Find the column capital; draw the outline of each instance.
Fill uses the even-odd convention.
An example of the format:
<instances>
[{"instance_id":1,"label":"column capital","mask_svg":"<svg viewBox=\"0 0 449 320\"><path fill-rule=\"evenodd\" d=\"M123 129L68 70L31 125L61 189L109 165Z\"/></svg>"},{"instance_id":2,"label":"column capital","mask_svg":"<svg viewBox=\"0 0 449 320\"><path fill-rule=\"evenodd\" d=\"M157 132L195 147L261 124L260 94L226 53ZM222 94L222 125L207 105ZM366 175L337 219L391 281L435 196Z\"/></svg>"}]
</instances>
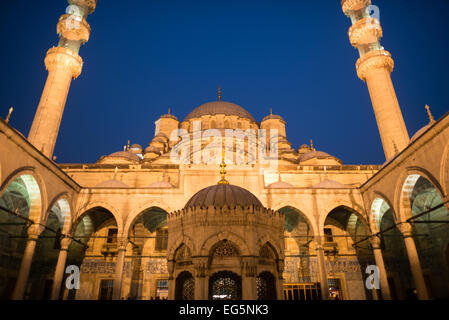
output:
<instances>
[{"instance_id":1,"label":"column capital","mask_svg":"<svg viewBox=\"0 0 449 320\"><path fill-rule=\"evenodd\" d=\"M61 248L60 250L68 250L69 247L72 242L73 239L68 237L64 237L60 240L60 244Z\"/></svg>"},{"instance_id":2,"label":"column capital","mask_svg":"<svg viewBox=\"0 0 449 320\"><path fill-rule=\"evenodd\" d=\"M315 235L313 239L315 246L316 250L323 250L323 237L325 236L321 235Z\"/></svg>"},{"instance_id":3,"label":"column capital","mask_svg":"<svg viewBox=\"0 0 449 320\"><path fill-rule=\"evenodd\" d=\"M404 238L408 237L412 237L413 235L413 229L410 223L406 222L402 222L396 225L397 229L401 232Z\"/></svg>"},{"instance_id":4,"label":"column capital","mask_svg":"<svg viewBox=\"0 0 449 320\"><path fill-rule=\"evenodd\" d=\"M117 245L118 251L126 251L126 247L127 247L129 241L127 237L118 237L117 240Z\"/></svg>"},{"instance_id":5,"label":"column capital","mask_svg":"<svg viewBox=\"0 0 449 320\"><path fill-rule=\"evenodd\" d=\"M73 78L76 79L81 73L83 65L83 61L81 57L77 54L69 49L62 47L53 47L47 51L46 57L44 61L46 66L46 69L50 72L54 70L59 67L66 68L70 71Z\"/></svg>"},{"instance_id":6,"label":"column capital","mask_svg":"<svg viewBox=\"0 0 449 320\"><path fill-rule=\"evenodd\" d=\"M374 250L377 249L381 249L381 240L379 236L375 235L369 238L369 240Z\"/></svg>"},{"instance_id":7,"label":"column capital","mask_svg":"<svg viewBox=\"0 0 449 320\"><path fill-rule=\"evenodd\" d=\"M391 73L394 68L394 61L391 56L390 52L383 50L377 50L369 52L357 60L356 64L357 74L362 81L366 81L366 80L369 75L373 70L384 69Z\"/></svg>"},{"instance_id":8,"label":"column capital","mask_svg":"<svg viewBox=\"0 0 449 320\"><path fill-rule=\"evenodd\" d=\"M46 227L40 224L34 224L30 226L27 231L28 236L28 240L38 241L37 240L38 238L45 228Z\"/></svg>"}]
</instances>

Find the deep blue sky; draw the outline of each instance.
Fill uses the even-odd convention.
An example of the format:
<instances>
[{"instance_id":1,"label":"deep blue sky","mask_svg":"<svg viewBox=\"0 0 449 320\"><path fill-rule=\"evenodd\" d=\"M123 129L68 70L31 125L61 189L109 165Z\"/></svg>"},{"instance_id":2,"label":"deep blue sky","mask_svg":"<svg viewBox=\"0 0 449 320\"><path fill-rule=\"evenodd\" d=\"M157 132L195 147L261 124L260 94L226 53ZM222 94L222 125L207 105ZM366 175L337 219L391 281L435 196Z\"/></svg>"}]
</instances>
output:
<instances>
[{"instance_id":1,"label":"deep blue sky","mask_svg":"<svg viewBox=\"0 0 449 320\"><path fill-rule=\"evenodd\" d=\"M287 137L295 148L313 138L316 148L337 156L347 164L375 164L384 162L384 156L367 88L356 76L355 65L358 54L350 45L346 34L351 22L341 11L340 0L288 1L284 0L234 1L139 0L131 1L99 0L96 12L87 19L92 28L91 40L79 51L85 63L82 75L72 83L55 151L59 163L95 162L99 157L122 149L127 140L147 146L154 133L154 121L169 108L181 121L194 107L216 99L217 86L223 86L223 99L241 105L259 121L272 109L287 120ZM410 136L428 122L424 106L428 103L437 119L449 110L449 86L448 1L377 0L384 34L382 45L393 54L396 65L392 77ZM39 1L15 0L2 3L0 22L1 49L0 116L4 118L10 106L16 107L10 123L27 137L47 75L43 61L46 51L57 43L56 23L68 4L63 0Z\"/></svg>"}]
</instances>

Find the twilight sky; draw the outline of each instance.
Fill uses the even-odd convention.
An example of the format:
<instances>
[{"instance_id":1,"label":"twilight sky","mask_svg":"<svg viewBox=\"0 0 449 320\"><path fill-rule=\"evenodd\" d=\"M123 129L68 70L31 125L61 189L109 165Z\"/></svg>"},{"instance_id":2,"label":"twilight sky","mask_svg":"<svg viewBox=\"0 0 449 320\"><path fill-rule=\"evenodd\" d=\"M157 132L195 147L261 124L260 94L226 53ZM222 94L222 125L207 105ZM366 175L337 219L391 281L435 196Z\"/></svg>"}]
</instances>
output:
<instances>
[{"instance_id":1,"label":"twilight sky","mask_svg":"<svg viewBox=\"0 0 449 320\"><path fill-rule=\"evenodd\" d=\"M197 106L217 99L217 87L221 85L223 100L241 105L259 121L273 108L273 113L281 115L287 122L287 137L295 149L313 139L316 148L342 159L345 164L378 164L384 162L384 156L366 85L356 77L355 65L359 53L350 45L347 34L351 22L341 11L340 0L259 0L198 1L194 0L137 0L133 1L99 0L96 12L87 19L92 28L91 40L79 51L85 63L81 76L72 83L55 150L58 163L91 163L106 154L121 150L128 140L146 147L154 134L154 122L170 108L180 121ZM424 106L428 103L437 120L449 110L449 19L449 0L432 0L426 3L415 0L374 0L373 4L380 6L380 19L385 34L380 43L393 55L395 66L392 77L410 136L429 121ZM68 4L63 0L32 1L15 0L3 3L0 15L0 35L3 40L0 55L0 116L4 119L10 106L14 106L11 124L27 137L47 75L43 60L48 49L57 44L56 23Z\"/></svg>"}]
</instances>

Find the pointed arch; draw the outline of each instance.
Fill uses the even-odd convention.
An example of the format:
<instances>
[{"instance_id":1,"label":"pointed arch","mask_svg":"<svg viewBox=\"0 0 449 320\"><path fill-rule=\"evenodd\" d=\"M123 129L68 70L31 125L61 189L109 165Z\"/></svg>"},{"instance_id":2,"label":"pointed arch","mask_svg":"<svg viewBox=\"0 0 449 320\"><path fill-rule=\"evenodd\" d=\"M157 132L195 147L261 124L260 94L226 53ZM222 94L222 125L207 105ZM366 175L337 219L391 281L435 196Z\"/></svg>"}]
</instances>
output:
<instances>
[{"instance_id":1,"label":"pointed arch","mask_svg":"<svg viewBox=\"0 0 449 320\"><path fill-rule=\"evenodd\" d=\"M101 201L94 201L96 202L91 202L83 206L78 210L76 215L72 224L71 233L74 233L78 225L83 218L93 209L97 208L101 208L111 213L117 225L119 235L123 235L123 222L121 214L118 210L108 203Z\"/></svg>"},{"instance_id":2,"label":"pointed arch","mask_svg":"<svg viewBox=\"0 0 449 320\"><path fill-rule=\"evenodd\" d=\"M199 252L201 256L208 256L212 249L215 244L223 240L227 240L235 244L239 250L241 255L249 255L256 254L249 249L246 241L237 235L228 231L224 231L217 234L215 234L206 239L201 247Z\"/></svg>"},{"instance_id":3,"label":"pointed arch","mask_svg":"<svg viewBox=\"0 0 449 320\"><path fill-rule=\"evenodd\" d=\"M44 212L46 208L47 196L44 182L41 176L31 167L23 167L16 170L7 177L0 188L0 199L11 184L15 182L18 182L23 185L23 189L28 194L24 195L29 199L29 210L27 218L28 218L36 223L42 223L44 216Z\"/></svg>"}]
</instances>

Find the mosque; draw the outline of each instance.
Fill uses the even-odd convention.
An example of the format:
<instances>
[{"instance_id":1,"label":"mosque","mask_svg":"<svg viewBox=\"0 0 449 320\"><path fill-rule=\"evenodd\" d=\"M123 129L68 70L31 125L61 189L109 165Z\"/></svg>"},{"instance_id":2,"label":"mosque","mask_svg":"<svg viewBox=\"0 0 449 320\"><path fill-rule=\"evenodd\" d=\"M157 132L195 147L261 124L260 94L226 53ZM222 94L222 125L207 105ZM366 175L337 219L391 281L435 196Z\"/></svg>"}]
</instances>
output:
<instances>
[{"instance_id":1,"label":"mosque","mask_svg":"<svg viewBox=\"0 0 449 320\"><path fill-rule=\"evenodd\" d=\"M429 123L409 138L390 75L394 66L392 55L379 44L383 31L378 20L370 15L371 0L342 0L342 10L352 23L348 33L350 42L359 52L356 68L358 76L368 87L386 159L382 165L349 165L323 151L316 150L312 143L293 147L286 135L286 122L281 116L270 113L259 122L243 107L220 99L199 105L182 121L169 112L155 121L155 133L146 147L131 143L114 153L100 157L96 163L60 164L55 162L53 152L71 81L80 75L83 65L78 49L89 40L91 29L86 19L96 8L97 0L69 0L69 11L58 20L59 45L48 50L45 60L48 76L28 137L9 125L12 109L5 120L0 120L0 198L0 299L76 299L80 300L161 299L200 300L212 299L247 300L280 300L449 299L449 113L435 121L428 107Z\"/></svg>"}]
</instances>

